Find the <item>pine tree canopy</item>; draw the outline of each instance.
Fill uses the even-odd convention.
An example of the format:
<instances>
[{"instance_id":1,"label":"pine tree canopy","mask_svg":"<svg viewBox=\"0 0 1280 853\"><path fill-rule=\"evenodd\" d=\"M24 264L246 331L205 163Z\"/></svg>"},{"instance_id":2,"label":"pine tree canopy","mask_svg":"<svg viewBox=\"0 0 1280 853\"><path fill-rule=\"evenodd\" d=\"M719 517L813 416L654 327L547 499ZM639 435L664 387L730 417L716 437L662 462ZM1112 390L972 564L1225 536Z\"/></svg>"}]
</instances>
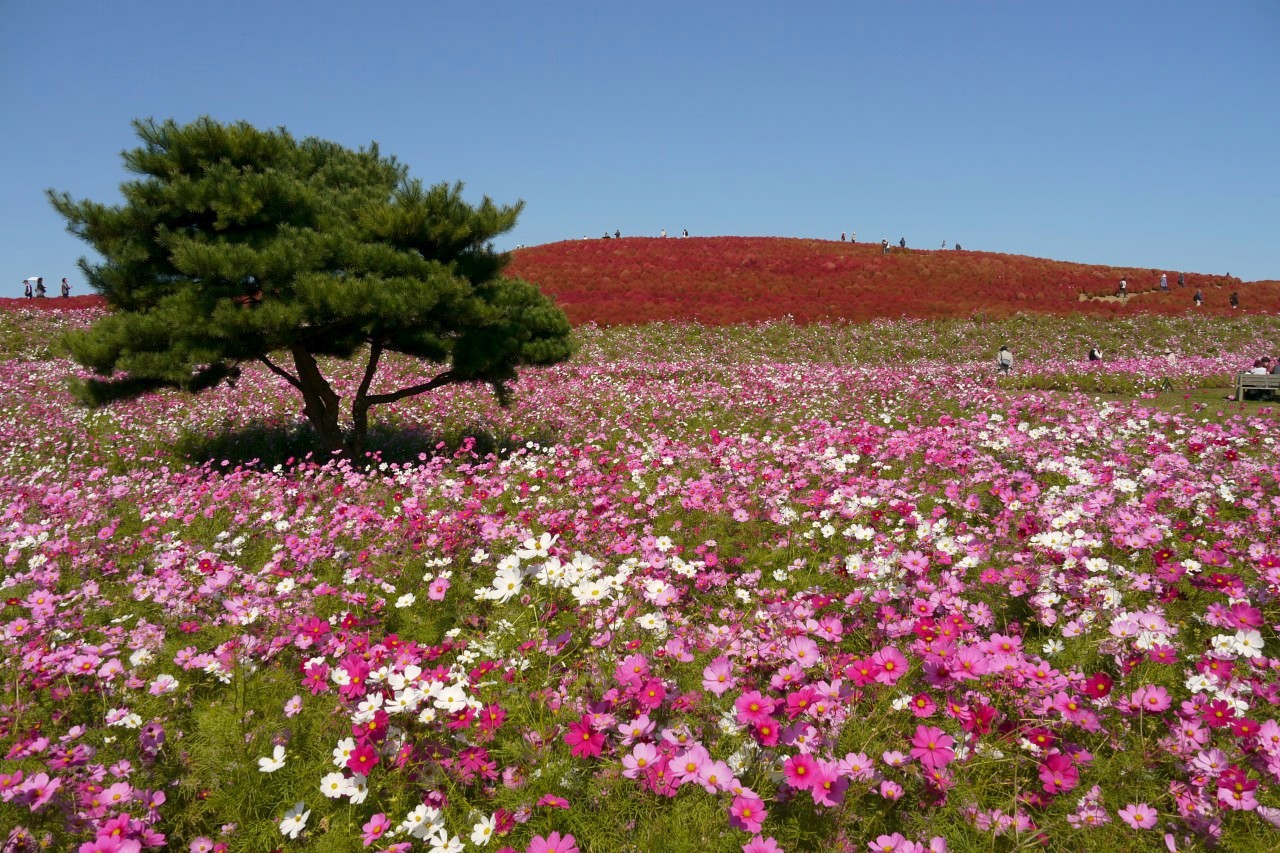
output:
<instances>
[{"instance_id":1,"label":"pine tree canopy","mask_svg":"<svg viewBox=\"0 0 1280 853\"><path fill-rule=\"evenodd\" d=\"M103 295L113 312L67 341L75 360L109 380L83 383L78 390L87 402L96 403L166 385L197 392L237 373L240 363L259 360L303 395L305 413L328 450L362 453L368 408L457 382L489 382L502 399L519 366L557 363L573 353L567 317L531 284L501 276L507 257L491 249L493 238L513 228L523 205L497 206L487 197L476 207L463 200L461 183L425 186L394 158L381 155L376 145L357 151L320 139L295 140L285 129L260 130L246 123L223 124L205 117L186 125L148 120L133 123L142 146L123 153L124 165L136 177L122 185L124 205L108 206L50 190L49 199L73 232L105 258L99 265L82 259L79 265L93 288ZM320 371L316 357L367 358L364 379L352 401L350 430L339 426L339 398ZM401 353L439 365L423 383L393 392L372 393L378 361L384 352Z\"/></svg>"}]
</instances>

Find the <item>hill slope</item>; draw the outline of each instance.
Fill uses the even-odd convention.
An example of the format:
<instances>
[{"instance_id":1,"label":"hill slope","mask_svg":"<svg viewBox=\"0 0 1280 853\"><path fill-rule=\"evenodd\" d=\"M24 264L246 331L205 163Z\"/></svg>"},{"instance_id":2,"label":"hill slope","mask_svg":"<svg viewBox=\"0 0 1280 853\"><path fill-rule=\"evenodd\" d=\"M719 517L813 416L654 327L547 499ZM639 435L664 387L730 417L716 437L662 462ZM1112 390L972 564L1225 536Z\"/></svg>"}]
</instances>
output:
<instances>
[{"instance_id":1,"label":"hill slope","mask_svg":"<svg viewBox=\"0 0 1280 853\"><path fill-rule=\"evenodd\" d=\"M839 318L860 321L883 317L955 317L980 313L1001 317L1019 312L1120 314L1137 313L1176 314L1194 310L1192 296L1198 287L1205 295L1204 312L1230 313L1229 294L1239 290L1243 312L1276 311L1280 306L1280 282L1247 283L1221 276L1186 273L1186 288L1177 286L1177 271L1168 270L1170 292L1158 292L1160 270L1089 265L986 252L899 249L895 245L887 256L877 244L779 238L716 237L679 239L634 238L569 241L516 250L507 274L527 279L554 296L575 324L592 321L612 325L682 318L717 324L762 320L789 315L799 322ZM1112 298L1121 279L1127 279L1130 297L1123 301Z\"/></svg>"}]
</instances>

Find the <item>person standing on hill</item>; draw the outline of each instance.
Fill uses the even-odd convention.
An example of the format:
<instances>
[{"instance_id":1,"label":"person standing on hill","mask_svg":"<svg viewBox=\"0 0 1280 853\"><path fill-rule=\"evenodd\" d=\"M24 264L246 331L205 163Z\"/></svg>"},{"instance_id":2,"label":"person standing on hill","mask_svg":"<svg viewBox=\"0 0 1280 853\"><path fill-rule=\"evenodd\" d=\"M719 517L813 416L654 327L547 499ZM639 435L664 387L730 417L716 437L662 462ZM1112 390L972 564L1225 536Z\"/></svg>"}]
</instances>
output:
<instances>
[{"instance_id":1,"label":"person standing on hill","mask_svg":"<svg viewBox=\"0 0 1280 853\"><path fill-rule=\"evenodd\" d=\"M889 245L887 239L882 239L882 255L889 255Z\"/></svg>"},{"instance_id":2,"label":"person standing on hill","mask_svg":"<svg viewBox=\"0 0 1280 853\"><path fill-rule=\"evenodd\" d=\"M846 233L842 231L840 237L841 242L844 242L846 239Z\"/></svg>"},{"instance_id":3,"label":"person standing on hill","mask_svg":"<svg viewBox=\"0 0 1280 853\"><path fill-rule=\"evenodd\" d=\"M1167 280L1167 274L1162 273L1160 277L1159 286L1160 291L1165 292L1169 291Z\"/></svg>"},{"instance_id":4,"label":"person standing on hill","mask_svg":"<svg viewBox=\"0 0 1280 853\"><path fill-rule=\"evenodd\" d=\"M33 295L32 285L30 279L24 279L24 298L30 299Z\"/></svg>"},{"instance_id":5,"label":"person standing on hill","mask_svg":"<svg viewBox=\"0 0 1280 853\"><path fill-rule=\"evenodd\" d=\"M1180 272L1178 276L1178 285L1181 289L1185 287L1185 273Z\"/></svg>"},{"instance_id":6,"label":"person standing on hill","mask_svg":"<svg viewBox=\"0 0 1280 853\"><path fill-rule=\"evenodd\" d=\"M1121 279L1118 289L1118 296L1124 297L1128 295L1127 290L1127 282L1125 279Z\"/></svg>"},{"instance_id":7,"label":"person standing on hill","mask_svg":"<svg viewBox=\"0 0 1280 853\"><path fill-rule=\"evenodd\" d=\"M1204 302L1202 291L1199 289L1197 289L1193 297L1193 299L1195 306L1200 307Z\"/></svg>"},{"instance_id":8,"label":"person standing on hill","mask_svg":"<svg viewBox=\"0 0 1280 853\"><path fill-rule=\"evenodd\" d=\"M68 298L70 293L70 286L66 277L61 280L60 292L61 298Z\"/></svg>"},{"instance_id":9,"label":"person standing on hill","mask_svg":"<svg viewBox=\"0 0 1280 853\"><path fill-rule=\"evenodd\" d=\"M620 239L620 230L616 229L614 233L614 238L616 239Z\"/></svg>"},{"instance_id":10,"label":"person standing on hill","mask_svg":"<svg viewBox=\"0 0 1280 853\"><path fill-rule=\"evenodd\" d=\"M1233 291L1231 295L1229 300L1230 304L1233 309L1238 309L1240 304L1239 298L1238 291Z\"/></svg>"},{"instance_id":11,"label":"person standing on hill","mask_svg":"<svg viewBox=\"0 0 1280 853\"><path fill-rule=\"evenodd\" d=\"M998 369L1002 373L1010 373L1013 365L1013 356L1008 347L1002 345L999 351L997 358Z\"/></svg>"},{"instance_id":12,"label":"person standing on hill","mask_svg":"<svg viewBox=\"0 0 1280 853\"><path fill-rule=\"evenodd\" d=\"M852 243L856 243L856 231L852 231L854 232L850 232L850 242Z\"/></svg>"},{"instance_id":13,"label":"person standing on hill","mask_svg":"<svg viewBox=\"0 0 1280 853\"><path fill-rule=\"evenodd\" d=\"M905 237L901 238L900 239L899 244L900 248L905 249L906 245Z\"/></svg>"},{"instance_id":14,"label":"person standing on hill","mask_svg":"<svg viewBox=\"0 0 1280 853\"><path fill-rule=\"evenodd\" d=\"M44 298L46 295L46 289L43 283L43 277L37 277L36 283L35 294L36 298Z\"/></svg>"},{"instance_id":15,"label":"person standing on hill","mask_svg":"<svg viewBox=\"0 0 1280 853\"><path fill-rule=\"evenodd\" d=\"M660 235L661 238L665 238L667 237L667 233L665 229L662 229Z\"/></svg>"}]
</instances>

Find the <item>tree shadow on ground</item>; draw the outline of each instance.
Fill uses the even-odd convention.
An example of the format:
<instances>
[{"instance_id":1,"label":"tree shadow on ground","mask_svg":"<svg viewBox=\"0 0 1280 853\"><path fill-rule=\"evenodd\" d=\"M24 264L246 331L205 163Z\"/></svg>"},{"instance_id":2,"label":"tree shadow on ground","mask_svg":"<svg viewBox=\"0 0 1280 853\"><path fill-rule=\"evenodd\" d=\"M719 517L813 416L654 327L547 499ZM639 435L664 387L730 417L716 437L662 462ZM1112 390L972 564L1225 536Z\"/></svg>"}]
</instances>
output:
<instances>
[{"instance_id":1,"label":"tree shadow on ground","mask_svg":"<svg viewBox=\"0 0 1280 853\"><path fill-rule=\"evenodd\" d=\"M216 433L185 432L172 446L172 455L177 461L196 466L208 464L215 468L236 466L267 470L277 467L289 468L299 464L324 464L332 457L322 447L317 435L308 423L282 423L253 422L244 426ZM533 442L539 447L547 447L558 442L561 438L545 427L520 435L488 425L478 424L435 430L420 427L377 424L370 428L366 441L367 454L364 464L418 464L444 456L463 456L480 459L492 455L503 458Z\"/></svg>"}]
</instances>

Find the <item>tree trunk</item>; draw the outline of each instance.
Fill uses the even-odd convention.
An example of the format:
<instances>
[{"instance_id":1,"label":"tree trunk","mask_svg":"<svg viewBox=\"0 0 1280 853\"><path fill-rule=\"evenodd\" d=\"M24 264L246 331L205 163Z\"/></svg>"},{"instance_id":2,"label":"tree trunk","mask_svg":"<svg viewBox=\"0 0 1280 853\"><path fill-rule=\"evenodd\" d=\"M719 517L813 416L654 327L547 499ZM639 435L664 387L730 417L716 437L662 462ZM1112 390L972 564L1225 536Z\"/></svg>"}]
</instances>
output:
<instances>
[{"instance_id":1,"label":"tree trunk","mask_svg":"<svg viewBox=\"0 0 1280 853\"><path fill-rule=\"evenodd\" d=\"M315 429L325 449L332 453L349 454L350 449L347 445L339 423L341 398L334 391L319 369L314 357L301 343L295 343L290 348L295 364L299 384L304 400L304 413Z\"/></svg>"},{"instance_id":2,"label":"tree trunk","mask_svg":"<svg viewBox=\"0 0 1280 853\"><path fill-rule=\"evenodd\" d=\"M380 361L382 346L380 341L374 340L371 344L369 357L362 381L358 388L352 404L352 432L350 447L353 457L358 458L363 456L369 423L368 412L373 403L368 395Z\"/></svg>"}]
</instances>

